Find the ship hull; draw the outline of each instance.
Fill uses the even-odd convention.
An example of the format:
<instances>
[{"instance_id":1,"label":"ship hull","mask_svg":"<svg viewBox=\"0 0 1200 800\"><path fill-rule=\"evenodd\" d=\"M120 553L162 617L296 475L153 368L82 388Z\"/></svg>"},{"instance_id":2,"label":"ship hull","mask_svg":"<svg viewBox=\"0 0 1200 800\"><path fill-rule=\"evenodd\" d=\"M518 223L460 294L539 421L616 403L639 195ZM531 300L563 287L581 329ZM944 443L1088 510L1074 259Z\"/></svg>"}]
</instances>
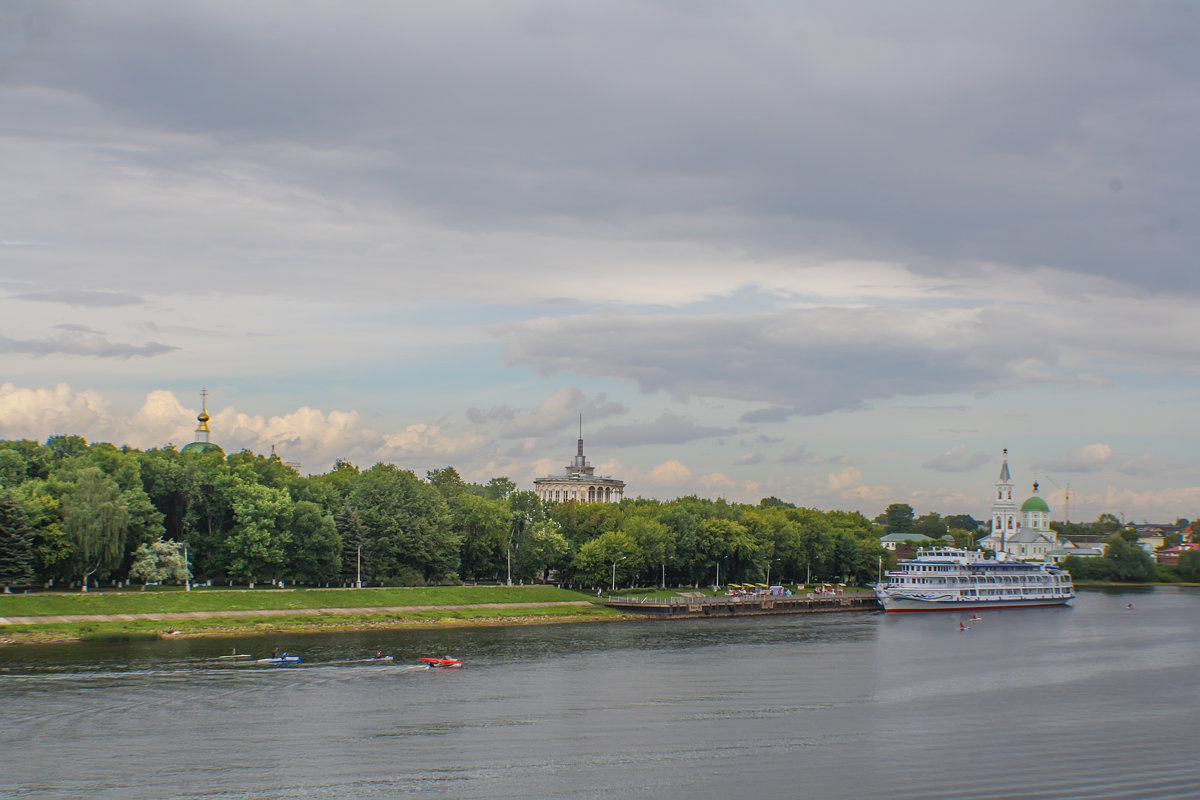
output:
<instances>
[{"instance_id":1,"label":"ship hull","mask_svg":"<svg viewBox=\"0 0 1200 800\"><path fill-rule=\"evenodd\" d=\"M1073 597L1066 597L1039 599L1019 599L987 600L965 599L929 599L910 597L899 597L876 592L877 597L885 612L925 612L948 611L972 611L992 609L1055 606L1065 605Z\"/></svg>"}]
</instances>

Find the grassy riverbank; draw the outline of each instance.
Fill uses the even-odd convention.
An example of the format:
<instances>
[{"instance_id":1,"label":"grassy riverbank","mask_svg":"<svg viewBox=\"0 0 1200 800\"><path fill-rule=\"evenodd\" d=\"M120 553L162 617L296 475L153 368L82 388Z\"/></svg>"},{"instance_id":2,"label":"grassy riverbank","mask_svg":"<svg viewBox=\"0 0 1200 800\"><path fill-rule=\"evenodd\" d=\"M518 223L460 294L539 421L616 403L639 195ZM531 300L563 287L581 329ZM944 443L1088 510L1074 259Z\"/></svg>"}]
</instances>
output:
<instances>
[{"instance_id":1,"label":"grassy riverbank","mask_svg":"<svg viewBox=\"0 0 1200 800\"><path fill-rule=\"evenodd\" d=\"M273 609L342 608L393 606L472 605L499 603L565 602L589 599L591 595L550 586L454 586L450 587L399 587L354 589L264 588L256 589L213 587L199 587L187 592L175 587L149 590L111 590L87 592L45 592L29 594L0 595L0 617L93 614L121 614Z\"/></svg>"},{"instance_id":2,"label":"grassy riverbank","mask_svg":"<svg viewBox=\"0 0 1200 800\"><path fill-rule=\"evenodd\" d=\"M164 636L233 635L271 631L291 631L506 624L535 624L620 618L623 614L595 604L592 595L551 587L456 587L352 589L198 589L188 592L174 590L77 593L48 593L0 596L0 618L41 617L35 622L0 625L0 644L95 639L148 638ZM153 620L140 615L170 616Z\"/></svg>"},{"instance_id":3,"label":"grassy riverbank","mask_svg":"<svg viewBox=\"0 0 1200 800\"><path fill-rule=\"evenodd\" d=\"M582 606L553 605L515 609L466 607L456 610L430 610L402 614L320 614L300 616L224 618L213 617L171 621L169 625L157 620L99 621L0 626L0 645L101 640L117 641L200 636L231 636L276 632L352 631L378 629L545 624L568 622L585 622L629 618L626 614L595 604Z\"/></svg>"}]
</instances>

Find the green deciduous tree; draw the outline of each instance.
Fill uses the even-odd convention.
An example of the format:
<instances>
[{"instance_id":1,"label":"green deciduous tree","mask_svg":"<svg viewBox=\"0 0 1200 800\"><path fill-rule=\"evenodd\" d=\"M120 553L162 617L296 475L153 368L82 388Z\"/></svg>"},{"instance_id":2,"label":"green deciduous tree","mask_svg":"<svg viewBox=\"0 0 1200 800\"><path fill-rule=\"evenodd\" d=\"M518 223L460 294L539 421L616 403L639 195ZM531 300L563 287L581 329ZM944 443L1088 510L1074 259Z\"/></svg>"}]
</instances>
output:
<instances>
[{"instance_id":1,"label":"green deciduous tree","mask_svg":"<svg viewBox=\"0 0 1200 800\"><path fill-rule=\"evenodd\" d=\"M512 569L511 577L518 580L531 579L552 569L558 569L564 565L564 557L554 557L553 553L560 539L565 542L569 552L570 545L561 534L556 523L550 522L549 526L541 529L553 531L555 538L538 543L530 541L535 526L550 521L544 504L533 491L512 491L507 494L506 499L510 516L510 529L506 557L511 555ZM526 555L526 549L532 550Z\"/></svg>"},{"instance_id":2,"label":"green deciduous tree","mask_svg":"<svg viewBox=\"0 0 1200 800\"><path fill-rule=\"evenodd\" d=\"M946 520L935 512L930 512L919 517L914 521L912 531L929 537L932 539L942 539L946 537L948 532L948 526Z\"/></svg>"},{"instance_id":3,"label":"green deciduous tree","mask_svg":"<svg viewBox=\"0 0 1200 800\"><path fill-rule=\"evenodd\" d=\"M231 577L253 583L265 579L277 580L284 574L285 556L290 540L290 525L293 502L286 491L247 482L235 477L235 482L231 496L234 524L223 545L229 557L228 573Z\"/></svg>"},{"instance_id":4,"label":"green deciduous tree","mask_svg":"<svg viewBox=\"0 0 1200 800\"><path fill-rule=\"evenodd\" d=\"M1177 571L1181 580L1192 582L1200 582L1200 550L1189 550L1181 553L1177 565Z\"/></svg>"},{"instance_id":5,"label":"green deciduous tree","mask_svg":"<svg viewBox=\"0 0 1200 800\"><path fill-rule=\"evenodd\" d=\"M362 473L356 483L350 499L362 520L369 543L370 571L373 580L396 583L439 582L456 579L461 537L451 529L449 508L441 493L433 486L420 480L410 471L401 470L393 465L380 463Z\"/></svg>"},{"instance_id":6,"label":"green deciduous tree","mask_svg":"<svg viewBox=\"0 0 1200 800\"><path fill-rule=\"evenodd\" d=\"M129 572L130 579L141 581L144 589L146 583L159 583L169 581L181 583L189 580L192 576L187 564L187 559L183 543L159 539L154 542L141 544L134 552L132 565Z\"/></svg>"},{"instance_id":7,"label":"green deciduous tree","mask_svg":"<svg viewBox=\"0 0 1200 800\"><path fill-rule=\"evenodd\" d=\"M981 523L968 514L956 514L944 517L944 522L952 529L957 529L973 533L979 532Z\"/></svg>"},{"instance_id":8,"label":"green deciduous tree","mask_svg":"<svg viewBox=\"0 0 1200 800\"><path fill-rule=\"evenodd\" d=\"M20 452L10 447L0 447L0 489L13 489L17 487L27 479L27 462Z\"/></svg>"},{"instance_id":9,"label":"green deciduous tree","mask_svg":"<svg viewBox=\"0 0 1200 800\"><path fill-rule=\"evenodd\" d=\"M521 539L520 546L514 549L513 560L514 577L523 578L544 577L549 571L564 568L569 560L571 549L569 541L558 531L557 524L550 520L541 520L531 524Z\"/></svg>"},{"instance_id":10,"label":"green deciduous tree","mask_svg":"<svg viewBox=\"0 0 1200 800\"><path fill-rule=\"evenodd\" d=\"M910 505L902 503L893 503L887 507L884 513L886 528L889 533L908 533L914 531L914 511Z\"/></svg>"},{"instance_id":11,"label":"green deciduous tree","mask_svg":"<svg viewBox=\"0 0 1200 800\"><path fill-rule=\"evenodd\" d=\"M343 543L334 519L321 506L309 501L301 501L294 504L290 525L290 541L286 549L286 561L292 580L318 584L335 581L341 572Z\"/></svg>"},{"instance_id":12,"label":"green deciduous tree","mask_svg":"<svg viewBox=\"0 0 1200 800\"><path fill-rule=\"evenodd\" d=\"M193 557L194 570L199 578L230 578L229 566L231 557L225 543L235 524L233 501L240 486L248 481L254 482L252 471L247 471L244 477L233 474L221 453L215 449L203 452L183 454L181 460L187 475L185 479L188 493L187 512L184 522L182 540L187 542Z\"/></svg>"},{"instance_id":13,"label":"green deciduous tree","mask_svg":"<svg viewBox=\"0 0 1200 800\"><path fill-rule=\"evenodd\" d=\"M468 492L468 487L455 468L449 466L427 471L426 476L428 482L436 488L447 501L457 497Z\"/></svg>"},{"instance_id":14,"label":"green deciduous tree","mask_svg":"<svg viewBox=\"0 0 1200 800\"><path fill-rule=\"evenodd\" d=\"M760 499L759 506L761 508L793 508L797 507L793 503L787 502L775 496L771 496Z\"/></svg>"},{"instance_id":15,"label":"green deciduous tree","mask_svg":"<svg viewBox=\"0 0 1200 800\"><path fill-rule=\"evenodd\" d=\"M164 536L182 542L186 537L185 522L193 496L194 471L188 469L180 453L171 447L146 451L138 456L142 488L157 511L163 515Z\"/></svg>"},{"instance_id":16,"label":"green deciduous tree","mask_svg":"<svg viewBox=\"0 0 1200 800\"><path fill-rule=\"evenodd\" d=\"M1152 556L1136 544L1130 544L1122 535L1114 535L1107 540L1103 558L1112 564L1112 580L1139 582L1153 580L1156 574L1154 561Z\"/></svg>"},{"instance_id":17,"label":"green deciduous tree","mask_svg":"<svg viewBox=\"0 0 1200 800\"><path fill-rule=\"evenodd\" d=\"M245 449L228 456L226 460L229 468L247 480L274 489L289 489L299 478L297 471L283 462L278 455L263 456Z\"/></svg>"},{"instance_id":18,"label":"green deciduous tree","mask_svg":"<svg viewBox=\"0 0 1200 800\"><path fill-rule=\"evenodd\" d=\"M57 435L48 438L44 446L48 459L52 465L57 465L70 459L86 455L88 448L88 443L85 438L75 435Z\"/></svg>"},{"instance_id":19,"label":"green deciduous tree","mask_svg":"<svg viewBox=\"0 0 1200 800\"><path fill-rule=\"evenodd\" d=\"M452 497L449 502L451 526L461 540L459 573L463 579L491 579L499 577L506 570L508 541L513 529L509 506L503 500L490 500L471 494L461 493Z\"/></svg>"},{"instance_id":20,"label":"green deciduous tree","mask_svg":"<svg viewBox=\"0 0 1200 800\"><path fill-rule=\"evenodd\" d=\"M61 499L71 489L72 484L54 479L30 479L12 492L14 499L22 508L28 518L35 561L35 571L37 578L43 580L65 575L72 550L63 528L62 519Z\"/></svg>"},{"instance_id":21,"label":"green deciduous tree","mask_svg":"<svg viewBox=\"0 0 1200 800\"><path fill-rule=\"evenodd\" d=\"M559 525L560 532L576 547L599 536L602 532L618 529L622 511L616 504L604 503L586 503L574 500L554 504L550 510L550 515Z\"/></svg>"},{"instance_id":22,"label":"green deciduous tree","mask_svg":"<svg viewBox=\"0 0 1200 800\"><path fill-rule=\"evenodd\" d=\"M129 515L129 520L126 541L126 549L131 559L133 553L140 545L154 543L165 536L164 515L155 508L152 501L139 484L122 492L122 498Z\"/></svg>"},{"instance_id":23,"label":"green deciduous tree","mask_svg":"<svg viewBox=\"0 0 1200 800\"><path fill-rule=\"evenodd\" d=\"M508 498L510 495L517 491L517 485L510 479L506 477L495 477L482 487L482 496L491 500L500 500Z\"/></svg>"},{"instance_id":24,"label":"green deciduous tree","mask_svg":"<svg viewBox=\"0 0 1200 800\"><path fill-rule=\"evenodd\" d=\"M617 586L627 583L629 578L636 570L636 565L644 560L644 555L632 537L624 532L610 531L581 546L572 563L572 570L576 583L593 586L610 586L615 582Z\"/></svg>"},{"instance_id":25,"label":"green deciduous tree","mask_svg":"<svg viewBox=\"0 0 1200 800\"><path fill-rule=\"evenodd\" d=\"M298 501L307 500L318 504L331 514L338 516L360 473L358 467L346 460L338 459L329 473L309 476L293 486L293 498Z\"/></svg>"},{"instance_id":26,"label":"green deciduous tree","mask_svg":"<svg viewBox=\"0 0 1200 800\"><path fill-rule=\"evenodd\" d=\"M665 525L655 519L653 515L653 509L632 512L626 516L621 525L621 531L629 535L637 545L641 556L641 562L635 565L638 574L648 576L652 583L661 581L665 582L665 565L675 557L675 541L671 530Z\"/></svg>"},{"instance_id":27,"label":"green deciduous tree","mask_svg":"<svg viewBox=\"0 0 1200 800\"><path fill-rule=\"evenodd\" d=\"M712 517L700 522L697 529L693 558L695 566L700 568L702 581L717 581L718 564L723 564L721 583L728 583L736 572L728 561L734 553L736 544L745 533L745 528L739 523L726 518Z\"/></svg>"}]
</instances>

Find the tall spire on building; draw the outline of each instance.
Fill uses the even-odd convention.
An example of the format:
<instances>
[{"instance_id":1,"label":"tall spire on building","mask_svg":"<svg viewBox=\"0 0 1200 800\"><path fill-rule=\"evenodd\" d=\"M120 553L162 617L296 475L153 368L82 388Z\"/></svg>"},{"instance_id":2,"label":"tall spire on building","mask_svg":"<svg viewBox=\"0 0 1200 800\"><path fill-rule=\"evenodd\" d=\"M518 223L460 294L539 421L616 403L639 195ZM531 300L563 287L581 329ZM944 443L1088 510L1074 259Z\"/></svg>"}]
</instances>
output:
<instances>
[{"instance_id":1,"label":"tall spire on building","mask_svg":"<svg viewBox=\"0 0 1200 800\"><path fill-rule=\"evenodd\" d=\"M582 435L582 416L580 413L579 418L579 437L577 441L577 453L572 468L577 470L582 469L588 466L584 454L584 443Z\"/></svg>"},{"instance_id":2,"label":"tall spire on building","mask_svg":"<svg viewBox=\"0 0 1200 800\"><path fill-rule=\"evenodd\" d=\"M196 430L196 442L210 442L210 430L208 424L210 417L207 413L206 406L206 401L208 392L206 388L202 388L202 410L197 417L199 424Z\"/></svg>"},{"instance_id":3,"label":"tall spire on building","mask_svg":"<svg viewBox=\"0 0 1200 800\"><path fill-rule=\"evenodd\" d=\"M577 452L571 464L567 465L564 474L539 478L534 481L535 490L542 501L553 502L577 501L582 502L620 502L623 498L625 482L615 478L595 475L595 467L587 462L584 452L584 442L582 434L582 414L580 414L577 444Z\"/></svg>"},{"instance_id":4,"label":"tall spire on building","mask_svg":"<svg viewBox=\"0 0 1200 800\"><path fill-rule=\"evenodd\" d=\"M1004 447L1002 465L996 487L996 493L991 509L991 534L1000 539L1000 549L1005 550L1007 538L1017 532L1018 524L1017 506L1012 499L1012 482L1007 459L1008 451Z\"/></svg>"}]
</instances>

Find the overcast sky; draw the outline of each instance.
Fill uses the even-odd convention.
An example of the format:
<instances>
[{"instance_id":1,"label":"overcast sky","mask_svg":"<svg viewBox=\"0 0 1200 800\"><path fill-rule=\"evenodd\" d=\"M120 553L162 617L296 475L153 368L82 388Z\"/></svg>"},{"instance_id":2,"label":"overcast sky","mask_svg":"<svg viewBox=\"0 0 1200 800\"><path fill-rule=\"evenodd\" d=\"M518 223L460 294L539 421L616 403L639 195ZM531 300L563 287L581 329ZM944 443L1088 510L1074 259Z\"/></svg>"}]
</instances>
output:
<instances>
[{"instance_id":1,"label":"overcast sky","mask_svg":"<svg viewBox=\"0 0 1200 800\"><path fill-rule=\"evenodd\" d=\"M689 494L752 502L771 494L802 505L878 513L891 502L909 502L918 512L986 514L1003 447L1022 492L1038 477L1055 516L1089 521L1104 512L1152 522L1199 516L1200 298L1200 6L1192 2L449 2L9 2L0 5L0 437L41 439L62 432L144 447L192 441L201 387L209 388L214 442L279 454L317 473L342 457L366 467L381 459L418 472L452 464L470 481L506 474L523 486L570 463L581 413L588 458L604 473L628 481L627 494L668 498Z\"/></svg>"}]
</instances>

